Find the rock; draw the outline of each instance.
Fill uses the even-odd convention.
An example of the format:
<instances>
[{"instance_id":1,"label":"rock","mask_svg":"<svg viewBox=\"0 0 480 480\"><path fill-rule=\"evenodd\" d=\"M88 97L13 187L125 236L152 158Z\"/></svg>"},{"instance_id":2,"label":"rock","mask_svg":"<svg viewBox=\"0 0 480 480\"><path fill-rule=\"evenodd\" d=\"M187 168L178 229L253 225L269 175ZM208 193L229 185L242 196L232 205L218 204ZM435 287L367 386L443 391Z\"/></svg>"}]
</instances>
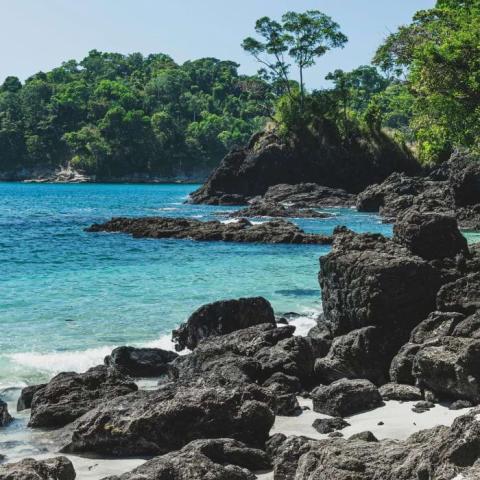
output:
<instances>
[{"instance_id":1,"label":"rock","mask_svg":"<svg viewBox=\"0 0 480 480\"><path fill-rule=\"evenodd\" d=\"M252 326L262 324L270 324L275 325L275 319L273 310L269 302L261 297L236 299L234 300L220 301L202 306L191 315L188 320L177 329L172 332L172 340L175 342L176 350L182 350L186 348L193 349L197 346L200 340L212 336L223 335Z\"/></svg>"},{"instance_id":2,"label":"rock","mask_svg":"<svg viewBox=\"0 0 480 480\"><path fill-rule=\"evenodd\" d=\"M390 368L390 380L395 383L414 385L415 381L412 371L414 359L421 346L416 344L407 343L402 347L398 353L392 360Z\"/></svg>"},{"instance_id":3,"label":"rock","mask_svg":"<svg viewBox=\"0 0 480 480\"><path fill-rule=\"evenodd\" d=\"M373 383L367 380L353 380L341 379L327 386L321 386L316 388L312 391L313 405L314 411L326 415L344 417L349 416L364 411L376 408L384 404L378 390Z\"/></svg>"},{"instance_id":4,"label":"rock","mask_svg":"<svg viewBox=\"0 0 480 480\"><path fill-rule=\"evenodd\" d=\"M480 338L480 312L476 312L475 314L469 316L457 323L451 335L454 336L476 338Z\"/></svg>"},{"instance_id":5,"label":"rock","mask_svg":"<svg viewBox=\"0 0 480 480\"><path fill-rule=\"evenodd\" d=\"M3 427L7 425L13 420L9 413L8 409L8 405L3 401L0 398L0 427Z\"/></svg>"},{"instance_id":6,"label":"rock","mask_svg":"<svg viewBox=\"0 0 480 480\"><path fill-rule=\"evenodd\" d=\"M418 414L424 413L435 407L434 403L433 403L429 401L419 401L421 402L417 402L411 410L416 413L420 413Z\"/></svg>"},{"instance_id":7,"label":"rock","mask_svg":"<svg viewBox=\"0 0 480 480\"><path fill-rule=\"evenodd\" d=\"M273 220L258 224L253 224L246 219L240 219L236 222L224 223L216 220L212 221L202 221L194 219L161 217L127 218L118 217L102 224L95 224L85 230L89 232L129 233L135 238L148 238L163 239L167 238L184 239L199 241L215 241L257 243L290 244L318 244L323 245L331 243L331 238L325 235L306 233L296 225L283 219Z\"/></svg>"},{"instance_id":8,"label":"rock","mask_svg":"<svg viewBox=\"0 0 480 480\"><path fill-rule=\"evenodd\" d=\"M394 241L405 246L416 255L428 260L438 259L448 257L454 257L458 254L468 255L469 252L466 239L460 232L458 228L456 218L435 213L423 214L413 210L409 210L394 224Z\"/></svg>"},{"instance_id":9,"label":"rock","mask_svg":"<svg viewBox=\"0 0 480 480\"><path fill-rule=\"evenodd\" d=\"M104 402L95 409L86 414L75 423L70 444L63 448L64 453L82 453L93 452L99 455L118 457L125 456L160 455L181 448L191 441L206 438L230 438L241 441L252 447L263 447L274 421L274 415L267 405L271 400L267 391L254 386L232 389L193 386L189 387L168 385L156 391L143 391Z\"/></svg>"},{"instance_id":10,"label":"rock","mask_svg":"<svg viewBox=\"0 0 480 480\"><path fill-rule=\"evenodd\" d=\"M438 293L437 300L437 307L440 311L449 312L459 312L468 315L474 314L480 307L480 273L475 273L466 276L456 281L443 286Z\"/></svg>"},{"instance_id":11,"label":"rock","mask_svg":"<svg viewBox=\"0 0 480 480\"><path fill-rule=\"evenodd\" d=\"M457 337L442 337L434 341L428 342L422 346L415 356L413 366L413 374L419 387L430 390L440 398L468 400L476 404L480 403L480 340Z\"/></svg>"},{"instance_id":12,"label":"rock","mask_svg":"<svg viewBox=\"0 0 480 480\"><path fill-rule=\"evenodd\" d=\"M353 205L355 201L355 195L349 194L345 190L326 187L313 183L303 183L295 185L285 184L280 184L269 187L264 196L263 201L271 203L292 205L298 208L314 207L314 208L337 207L348 207Z\"/></svg>"},{"instance_id":13,"label":"rock","mask_svg":"<svg viewBox=\"0 0 480 480\"><path fill-rule=\"evenodd\" d=\"M265 381L262 386L268 388L273 386L277 387L278 385L284 393L299 393L302 389L300 381L297 377L287 375L281 372L276 372Z\"/></svg>"},{"instance_id":14,"label":"rock","mask_svg":"<svg viewBox=\"0 0 480 480\"><path fill-rule=\"evenodd\" d=\"M380 394L385 401L391 400L404 401L414 401L422 399L422 394L420 390L416 387L409 385L405 385L393 383L387 383L389 384L382 385L379 389Z\"/></svg>"},{"instance_id":15,"label":"rock","mask_svg":"<svg viewBox=\"0 0 480 480\"><path fill-rule=\"evenodd\" d=\"M309 208L300 208L289 206L284 206L280 204L267 202L262 200L253 203L248 207L232 213L228 216L232 218L248 218L263 217L286 218L330 218L334 215L328 213L322 212Z\"/></svg>"},{"instance_id":16,"label":"rock","mask_svg":"<svg viewBox=\"0 0 480 480\"><path fill-rule=\"evenodd\" d=\"M459 410L473 407L473 404L470 402L466 400L458 400L454 402L449 406L450 411L451 410Z\"/></svg>"},{"instance_id":17,"label":"rock","mask_svg":"<svg viewBox=\"0 0 480 480\"><path fill-rule=\"evenodd\" d=\"M385 382L388 376L388 369L390 362L390 358L386 353L382 351L383 340L377 327L366 327L362 329L355 330L345 335L335 338L327 355L322 358L318 358L315 362L315 375L318 381L325 384L344 378L354 379L359 378L367 379L376 384L380 385Z\"/></svg>"},{"instance_id":18,"label":"rock","mask_svg":"<svg viewBox=\"0 0 480 480\"><path fill-rule=\"evenodd\" d=\"M109 480L159 480L164 479L207 480L253 480L257 477L250 471L266 470L271 468L268 456L261 450L249 448L242 443L231 439L211 439L207 440L197 440L190 443L180 450L154 458L132 471L116 477L109 477Z\"/></svg>"},{"instance_id":19,"label":"rock","mask_svg":"<svg viewBox=\"0 0 480 480\"><path fill-rule=\"evenodd\" d=\"M333 418L327 418L317 419L313 422L312 426L315 430L321 434L326 434L331 433L337 430L341 430L351 425L340 417L335 417Z\"/></svg>"},{"instance_id":20,"label":"rock","mask_svg":"<svg viewBox=\"0 0 480 480\"><path fill-rule=\"evenodd\" d=\"M71 372L67 373L61 373L53 378L45 387L35 391L31 405L31 414L29 426L36 428L40 427L55 428L61 427L73 421L98 405L118 396L123 396L136 391L138 387L126 377L104 366L100 366L89 369L86 373L79 374Z\"/></svg>"},{"instance_id":21,"label":"rock","mask_svg":"<svg viewBox=\"0 0 480 480\"><path fill-rule=\"evenodd\" d=\"M434 311L412 331L410 338L410 343L422 344L430 340L433 340L437 338L452 335L457 326L465 319L465 316L461 314L453 312L444 312Z\"/></svg>"},{"instance_id":22,"label":"rock","mask_svg":"<svg viewBox=\"0 0 480 480\"><path fill-rule=\"evenodd\" d=\"M480 164L477 158L473 158L468 156L454 155L449 162L450 172L449 179L455 200L457 206L463 207L480 203Z\"/></svg>"},{"instance_id":23,"label":"rock","mask_svg":"<svg viewBox=\"0 0 480 480\"><path fill-rule=\"evenodd\" d=\"M407 340L412 329L431 312L435 309L436 294L440 285L440 274L422 258L413 255L404 247L380 235L366 234L358 235L344 228L335 229L333 249L329 254L320 258L321 269L319 279L322 290L323 306L325 318L329 322L333 335L338 336L363 327L377 326L384 341L381 349L391 358Z\"/></svg>"},{"instance_id":24,"label":"rock","mask_svg":"<svg viewBox=\"0 0 480 480\"><path fill-rule=\"evenodd\" d=\"M0 478L3 480L75 480L76 474L73 465L66 457L58 457L40 461L29 458L27 458L17 463L0 465Z\"/></svg>"},{"instance_id":25,"label":"rock","mask_svg":"<svg viewBox=\"0 0 480 480\"><path fill-rule=\"evenodd\" d=\"M22 389L20 396L17 403L17 411L19 412L31 408L31 405L34 394L39 390L44 388L47 385L45 384L36 385L28 386Z\"/></svg>"},{"instance_id":26,"label":"rock","mask_svg":"<svg viewBox=\"0 0 480 480\"><path fill-rule=\"evenodd\" d=\"M374 442L378 442L378 440L372 432L368 431L364 431L352 435L349 438L350 441L355 440L374 443Z\"/></svg>"},{"instance_id":27,"label":"rock","mask_svg":"<svg viewBox=\"0 0 480 480\"><path fill-rule=\"evenodd\" d=\"M178 357L176 353L156 348L137 348L124 346L114 349L110 355L105 358L104 362L106 366L113 368L125 375L136 377L156 377L166 374L168 370L168 364Z\"/></svg>"},{"instance_id":28,"label":"rock","mask_svg":"<svg viewBox=\"0 0 480 480\"><path fill-rule=\"evenodd\" d=\"M333 432L329 434L328 435L329 438L340 438L344 436L342 432L336 431L334 432Z\"/></svg>"}]
</instances>

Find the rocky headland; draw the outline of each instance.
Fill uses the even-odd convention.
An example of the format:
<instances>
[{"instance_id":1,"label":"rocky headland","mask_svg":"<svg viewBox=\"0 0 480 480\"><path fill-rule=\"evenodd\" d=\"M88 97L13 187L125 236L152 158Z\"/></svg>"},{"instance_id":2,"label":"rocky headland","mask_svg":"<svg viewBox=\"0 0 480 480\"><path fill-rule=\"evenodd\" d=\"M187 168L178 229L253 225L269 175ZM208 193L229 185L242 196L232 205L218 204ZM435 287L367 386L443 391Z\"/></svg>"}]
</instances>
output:
<instances>
[{"instance_id":1,"label":"rocky headland","mask_svg":"<svg viewBox=\"0 0 480 480\"><path fill-rule=\"evenodd\" d=\"M146 463L113 479L204 479L345 480L463 480L477 478L480 473L480 369L480 248L468 246L452 216L409 210L397 219L392 240L375 234L357 234L345 228L336 228L331 252L320 259L319 279L322 290L324 313L307 336L296 335L294 326L277 322L270 304L261 297L216 302L199 308L172 335L178 351L188 349L184 356L158 349L118 348L105 359L105 364L81 374L62 373L46 384L24 389L18 408L31 408L31 428L58 429L58 448L64 455L93 455L109 458L151 457ZM400 408L402 403L419 418L447 405L452 409L452 426L438 420L426 431L412 425L409 438L388 438L388 417L377 417L376 433L360 429L346 438L345 434L364 412ZM60 458L44 461L26 460L0 467L0 479L73 479L68 460ZM136 389L139 376L159 379L155 389L148 391ZM303 435L302 424L316 414L310 430L317 435ZM291 429L281 429L285 418Z\"/></svg>"}]
</instances>

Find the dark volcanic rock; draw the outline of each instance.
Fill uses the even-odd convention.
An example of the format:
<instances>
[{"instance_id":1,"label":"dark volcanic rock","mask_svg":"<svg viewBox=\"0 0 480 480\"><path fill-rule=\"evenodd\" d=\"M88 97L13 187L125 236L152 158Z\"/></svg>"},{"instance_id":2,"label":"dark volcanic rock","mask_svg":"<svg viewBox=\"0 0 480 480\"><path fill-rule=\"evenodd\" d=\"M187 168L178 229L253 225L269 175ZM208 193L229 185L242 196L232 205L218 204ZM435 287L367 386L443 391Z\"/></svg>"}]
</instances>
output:
<instances>
[{"instance_id":1,"label":"dark volcanic rock","mask_svg":"<svg viewBox=\"0 0 480 480\"><path fill-rule=\"evenodd\" d=\"M46 386L46 384L40 384L36 385L28 386L22 389L20 396L17 403L17 411L19 412L23 410L30 409L33 397L36 392Z\"/></svg>"},{"instance_id":2,"label":"dark volcanic rock","mask_svg":"<svg viewBox=\"0 0 480 480\"><path fill-rule=\"evenodd\" d=\"M273 186L268 189L263 197L264 201L270 203L291 205L297 208L303 208L312 207L316 208L337 207L346 207L354 205L355 199L355 195L349 194L345 190L326 187L313 183L303 183L294 185L286 184L281 184Z\"/></svg>"},{"instance_id":3,"label":"dark volcanic rock","mask_svg":"<svg viewBox=\"0 0 480 480\"><path fill-rule=\"evenodd\" d=\"M415 381L412 371L415 356L420 349L422 345L408 343L403 346L397 354L392 360L389 373L391 381L400 384L405 384L414 385Z\"/></svg>"},{"instance_id":4,"label":"dark volcanic rock","mask_svg":"<svg viewBox=\"0 0 480 480\"><path fill-rule=\"evenodd\" d=\"M422 344L428 341L441 337L453 335L453 333L456 328L465 318L465 316L459 313L453 312L442 312L434 311L412 331L410 338L410 343L418 344Z\"/></svg>"},{"instance_id":5,"label":"dark volcanic rock","mask_svg":"<svg viewBox=\"0 0 480 480\"><path fill-rule=\"evenodd\" d=\"M350 192L357 192L374 182L381 181L394 171L405 171L410 174L418 170L418 164L405 152L401 150L385 136L381 135L375 139L375 149L364 139L354 139L345 146L335 138L328 138L327 129L320 129L324 132L316 137L310 136L292 141L288 143L273 132L262 132L253 136L247 148L235 150L228 154L202 187L191 195L191 200L196 203L223 204L227 201L231 204L231 195L248 198L264 194L269 187L280 184L300 184L306 182L312 182L330 187L342 188Z\"/></svg>"},{"instance_id":6,"label":"dark volcanic rock","mask_svg":"<svg viewBox=\"0 0 480 480\"><path fill-rule=\"evenodd\" d=\"M454 257L458 254L468 255L469 253L466 239L460 232L458 228L456 219L445 215L435 214L420 214L413 210L405 213L394 225L394 241L405 246L414 254L428 260L438 259L448 257Z\"/></svg>"},{"instance_id":7,"label":"dark volcanic rock","mask_svg":"<svg viewBox=\"0 0 480 480\"><path fill-rule=\"evenodd\" d=\"M468 275L456 281L443 286L438 293L437 300L437 306L439 310L446 312L459 312L468 315L475 313L476 311L480 309L480 273Z\"/></svg>"},{"instance_id":8,"label":"dark volcanic rock","mask_svg":"<svg viewBox=\"0 0 480 480\"><path fill-rule=\"evenodd\" d=\"M160 390L148 392L140 392L105 402L78 420L75 424L70 444L64 448L64 452L76 453L91 452L102 455L118 456L157 455L180 449L191 441L204 438L233 438L255 447L262 447L274 422L274 414L267 406L271 401L267 391L254 386L236 389L194 387L176 387L172 385L167 385Z\"/></svg>"},{"instance_id":9,"label":"dark volcanic rock","mask_svg":"<svg viewBox=\"0 0 480 480\"><path fill-rule=\"evenodd\" d=\"M331 480L431 480L474 479L479 478L480 440L480 423L476 411L456 419L450 428L442 426L418 432L404 441L384 440L377 442L361 442L355 439L336 439L314 440L303 437L275 438L275 444L271 449L274 459L274 470L275 480L308 480L312 479Z\"/></svg>"},{"instance_id":10,"label":"dark volcanic rock","mask_svg":"<svg viewBox=\"0 0 480 480\"><path fill-rule=\"evenodd\" d=\"M321 269L319 278L322 291L324 313L334 335L339 335L368 326L375 326L384 331L384 351L394 354L407 339L412 329L435 308L436 294L440 285L440 277L438 272L424 260L411 254L408 249L380 235L366 234L358 235L342 227L335 230L333 249L329 254L320 258Z\"/></svg>"},{"instance_id":11,"label":"dark volcanic rock","mask_svg":"<svg viewBox=\"0 0 480 480\"><path fill-rule=\"evenodd\" d=\"M6 403L0 399L0 427L6 426L8 424L12 421L12 417L10 415L8 411L8 407Z\"/></svg>"},{"instance_id":12,"label":"dark volcanic rock","mask_svg":"<svg viewBox=\"0 0 480 480\"><path fill-rule=\"evenodd\" d=\"M216 302L202 306L191 315L188 320L177 329L172 332L172 338L176 345L176 350L182 350L186 348L193 349L197 346L200 340L212 336L223 335L252 326L262 324L270 324L275 325L275 319L273 310L269 302L261 297L255 297L251 298L243 298L236 300L229 300Z\"/></svg>"},{"instance_id":13,"label":"dark volcanic rock","mask_svg":"<svg viewBox=\"0 0 480 480\"><path fill-rule=\"evenodd\" d=\"M240 442L230 439L212 439L207 440L197 440L190 443L180 450L154 458L132 471L117 477L109 477L109 480L167 480L173 479L200 480L252 480L256 478L251 471L266 470L271 468L268 456L261 450L250 448Z\"/></svg>"},{"instance_id":14,"label":"dark volcanic rock","mask_svg":"<svg viewBox=\"0 0 480 480\"><path fill-rule=\"evenodd\" d=\"M422 399L422 394L419 388L415 387L411 385L407 385L394 383L389 383L382 386L378 389L383 400L411 401L416 401Z\"/></svg>"},{"instance_id":15,"label":"dark volcanic rock","mask_svg":"<svg viewBox=\"0 0 480 480\"><path fill-rule=\"evenodd\" d=\"M107 366L115 369L123 374L134 377L154 377L164 375L168 370L168 364L179 356L174 352L168 351L156 348L138 348L123 346L114 349L110 355L105 358L104 362Z\"/></svg>"},{"instance_id":16,"label":"dark volcanic rock","mask_svg":"<svg viewBox=\"0 0 480 480\"><path fill-rule=\"evenodd\" d=\"M383 404L382 399L378 390L369 380L351 380L341 379L327 386L322 386L318 387L312 391L313 407L314 411L327 415L343 417L379 407Z\"/></svg>"},{"instance_id":17,"label":"dark volcanic rock","mask_svg":"<svg viewBox=\"0 0 480 480\"><path fill-rule=\"evenodd\" d=\"M312 427L316 430L321 434L326 434L331 433L337 430L341 430L351 425L340 417L333 417L335 418L330 418L316 419L312 425Z\"/></svg>"},{"instance_id":18,"label":"dark volcanic rock","mask_svg":"<svg viewBox=\"0 0 480 480\"><path fill-rule=\"evenodd\" d=\"M74 468L70 460L65 457L58 457L40 461L29 458L23 460L17 463L0 465L0 479L5 480L74 480L76 476Z\"/></svg>"},{"instance_id":19,"label":"dark volcanic rock","mask_svg":"<svg viewBox=\"0 0 480 480\"><path fill-rule=\"evenodd\" d=\"M368 442L378 442L378 440L372 432L368 431L364 431L352 435L349 438L350 441L354 440Z\"/></svg>"},{"instance_id":20,"label":"dark volcanic rock","mask_svg":"<svg viewBox=\"0 0 480 480\"><path fill-rule=\"evenodd\" d=\"M365 327L334 339L331 348L326 356L315 361L315 375L317 380L321 383L329 383L344 378L354 379L359 378L364 378L369 380L376 384L380 385L386 381L388 373L387 371L390 359L382 349L384 341L377 327Z\"/></svg>"},{"instance_id":21,"label":"dark volcanic rock","mask_svg":"<svg viewBox=\"0 0 480 480\"><path fill-rule=\"evenodd\" d=\"M61 427L71 422L97 406L113 398L135 392L138 388L135 383L119 373L104 366L100 366L89 369L86 373L79 374L70 372L57 375L43 388L36 391L31 404L31 415L29 427Z\"/></svg>"},{"instance_id":22,"label":"dark volcanic rock","mask_svg":"<svg viewBox=\"0 0 480 480\"><path fill-rule=\"evenodd\" d=\"M287 218L329 218L333 216L332 214L322 212L309 208L300 208L289 206L284 206L280 204L263 201L254 202L248 207L232 213L229 216L233 218L247 218L264 217Z\"/></svg>"},{"instance_id":23,"label":"dark volcanic rock","mask_svg":"<svg viewBox=\"0 0 480 480\"><path fill-rule=\"evenodd\" d=\"M450 170L449 180L453 191L456 205L463 207L471 205L480 204L480 163L478 158L473 158L466 156L454 155L453 159L449 162Z\"/></svg>"},{"instance_id":24,"label":"dark volcanic rock","mask_svg":"<svg viewBox=\"0 0 480 480\"><path fill-rule=\"evenodd\" d=\"M102 224L95 224L85 230L89 232L111 232L132 234L135 238L150 238L161 239L165 238L186 239L201 241L219 241L232 242L288 244L331 244L331 238L324 235L306 233L294 224L282 219L269 221L259 224L253 224L246 219L240 219L236 222L224 223L217 221L201 221L194 219L158 217L132 218L119 217Z\"/></svg>"}]
</instances>

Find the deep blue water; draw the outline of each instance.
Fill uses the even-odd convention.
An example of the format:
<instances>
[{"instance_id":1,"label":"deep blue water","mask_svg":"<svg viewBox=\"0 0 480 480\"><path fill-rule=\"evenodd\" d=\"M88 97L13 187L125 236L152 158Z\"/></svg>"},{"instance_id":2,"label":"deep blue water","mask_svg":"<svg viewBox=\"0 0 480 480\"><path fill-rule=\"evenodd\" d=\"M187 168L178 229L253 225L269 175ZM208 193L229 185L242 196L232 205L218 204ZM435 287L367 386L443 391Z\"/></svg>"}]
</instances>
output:
<instances>
[{"instance_id":1,"label":"deep blue water","mask_svg":"<svg viewBox=\"0 0 480 480\"><path fill-rule=\"evenodd\" d=\"M121 215L130 216L151 215L195 217L201 219L218 218L218 214L233 208L188 205L184 202L196 185L61 185L0 183L0 387L20 385L48 377L61 370L82 370L97 363L115 346L125 344L166 346L168 333L201 304L221 299L261 295L271 301L277 313L296 311L307 316L321 308L320 295L317 279L319 257L328 251L328 247L316 246L241 244L168 240L135 239L123 234L94 234L83 232L88 225ZM381 224L377 216L360 214L348 209L337 209L333 219L294 220L308 231L330 233L337 224L344 224L357 231L371 231L390 234L392 227Z\"/></svg>"}]
</instances>

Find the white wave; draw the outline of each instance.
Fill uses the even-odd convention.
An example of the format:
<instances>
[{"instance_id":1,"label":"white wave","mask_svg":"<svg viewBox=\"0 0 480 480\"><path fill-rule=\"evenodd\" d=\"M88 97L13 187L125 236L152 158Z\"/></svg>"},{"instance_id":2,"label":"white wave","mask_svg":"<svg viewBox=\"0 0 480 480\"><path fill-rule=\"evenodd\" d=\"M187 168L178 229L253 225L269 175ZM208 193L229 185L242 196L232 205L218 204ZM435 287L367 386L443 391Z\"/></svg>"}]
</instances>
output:
<instances>
[{"instance_id":1,"label":"white wave","mask_svg":"<svg viewBox=\"0 0 480 480\"><path fill-rule=\"evenodd\" d=\"M226 220L222 220L221 223L224 224L238 223L239 221L239 219L228 219Z\"/></svg>"},{"instance_id":2,"label":"white wave","mask_svg":"<svg viewBox=\"0 0 480 480\"><path fill-rule=\"evenodd\" d=\"M159 208L160 211L177 211L180 209L176 207L162 207L164 208Z\"/></svg>"}]
</instances>

